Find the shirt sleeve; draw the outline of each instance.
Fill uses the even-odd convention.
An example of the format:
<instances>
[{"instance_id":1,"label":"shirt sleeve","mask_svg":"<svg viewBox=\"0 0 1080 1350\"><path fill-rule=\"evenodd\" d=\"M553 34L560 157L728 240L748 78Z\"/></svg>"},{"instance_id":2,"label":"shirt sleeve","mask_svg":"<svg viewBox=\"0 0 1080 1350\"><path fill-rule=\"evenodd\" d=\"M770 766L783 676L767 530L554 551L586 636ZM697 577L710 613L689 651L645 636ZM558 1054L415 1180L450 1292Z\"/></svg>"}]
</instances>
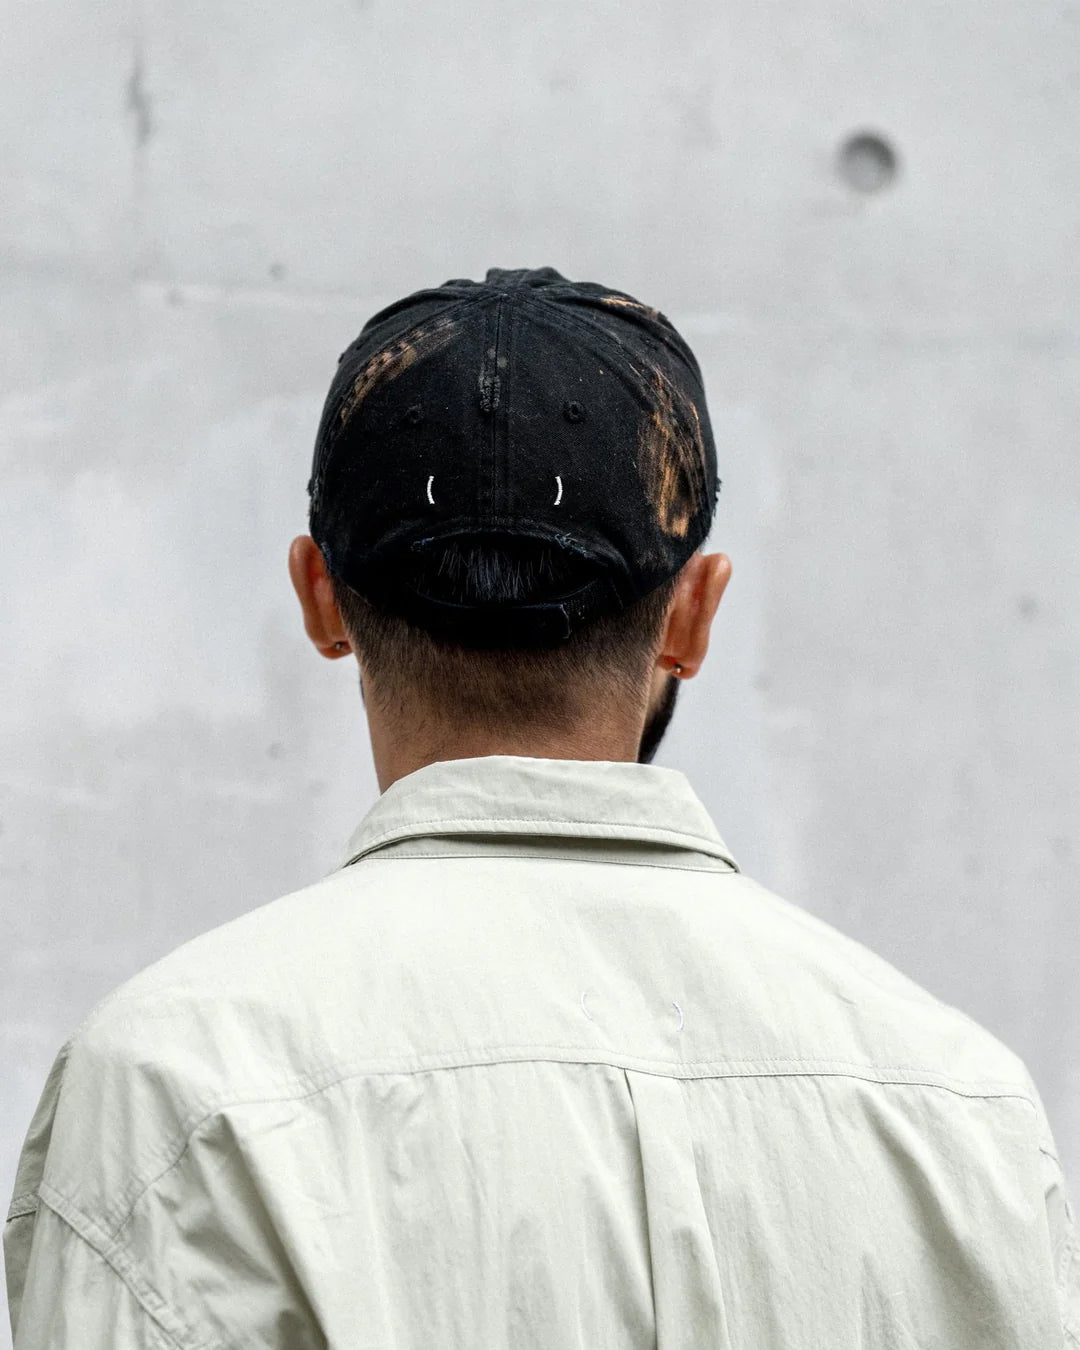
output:
<instances>
[{"instance_id":1,"label":"shirt sleeve","mask_svg":"<svg viewBox=\"0 0 1080 1350\"><path fill-rule=\"evenodd\" d=\"M8 1221L7 1246L26 1252L26 1265L20 1301L11 1308L13 1350L177 1350L178 1345L152 1317L109 1263L55 1212L41 1203L34 1214L21 1215Z\"/></svg>"}]
</instances>

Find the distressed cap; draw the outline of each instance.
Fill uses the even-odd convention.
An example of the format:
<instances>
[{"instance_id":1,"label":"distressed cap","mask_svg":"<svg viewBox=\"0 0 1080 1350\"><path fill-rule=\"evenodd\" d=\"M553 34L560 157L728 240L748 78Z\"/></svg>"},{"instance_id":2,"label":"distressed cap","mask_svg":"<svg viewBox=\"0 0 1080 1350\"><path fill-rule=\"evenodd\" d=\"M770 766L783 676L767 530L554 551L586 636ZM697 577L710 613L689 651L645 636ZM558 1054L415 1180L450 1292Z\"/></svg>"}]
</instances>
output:
<instances>
[{"instance_id":1,"label":"distressed cap","mask_svg":"<svg viewBox=\"0 0 1080 1350\"><path fill-rule=\"evenodd\" d=\"M692 351L664 315L622 292L589 282L572 282L546 266L536 270L489 270L482 283L460 278L410 295L373 315L339 360L318 427L310 490L310 529L333 576L372 602L447 641L473 647L557 646L583 625L637 601L677 572L708 534L720 486L701 373ZM466 544L545 543L566 554L575 580L507 603L464 605L449 602L425 581L425 561L451 538Z\"/></svg>"}]
</instances>

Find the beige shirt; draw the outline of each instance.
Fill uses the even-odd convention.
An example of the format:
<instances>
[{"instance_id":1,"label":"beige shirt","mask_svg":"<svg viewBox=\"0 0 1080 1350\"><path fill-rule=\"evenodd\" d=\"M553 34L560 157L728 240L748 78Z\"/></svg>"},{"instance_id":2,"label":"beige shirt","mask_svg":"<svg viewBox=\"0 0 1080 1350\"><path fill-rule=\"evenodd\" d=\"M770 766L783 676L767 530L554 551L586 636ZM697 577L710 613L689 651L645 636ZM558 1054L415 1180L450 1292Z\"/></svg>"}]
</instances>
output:
<instances>
[{"instance_id":1,"label":"beige shirt","mask_svg":"<svg viewBox=\"0 0 1080 1350\"><path fill-rule=\"evenodd\" d=\"M682 773L658 766L498 756L436 763L398 780L371 808L350 844L349 863L325 879L197 938L120 987L88 1017L58 1057L25 1146L6 1231L6 1263L16 1350L143 1350L534 1348L538 1350L1056 1350L1080 1346L1080 1264L1071 1208L1041 1099L1021 1059L965 1014L935 998L863 946L742 874Z\"/></svg>"}]
</instances>

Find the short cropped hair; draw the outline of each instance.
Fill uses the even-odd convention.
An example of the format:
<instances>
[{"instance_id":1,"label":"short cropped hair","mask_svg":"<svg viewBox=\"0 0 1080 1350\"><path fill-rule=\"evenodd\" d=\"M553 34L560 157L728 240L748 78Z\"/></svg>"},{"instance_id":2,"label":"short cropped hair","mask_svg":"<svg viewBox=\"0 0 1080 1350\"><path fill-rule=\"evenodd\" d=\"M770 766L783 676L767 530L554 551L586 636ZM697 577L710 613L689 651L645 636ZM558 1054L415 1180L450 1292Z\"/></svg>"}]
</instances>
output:
<instances>
[{"instance_id":1,"label":"short cropped hair","mask_svg":"<svg viewBox=\"0 0 1080 1350\"><path fill-rule=\"evenodd\" d=\"M333 577L333 592L349 637L387 710L399 709L416 700L443 716L474 726L550 731L595 713L598 695L638 702L662 640L664 623L678 580L678 574L618 613L592 620L556 646L493 650L463 646L444 640L374 604ZM574 584L576 561L554 546L531 540L508 541L499 546L450 540L424 565L423 590L455 603L510 601L554 587Z\"/></svg>"}]
</instances>

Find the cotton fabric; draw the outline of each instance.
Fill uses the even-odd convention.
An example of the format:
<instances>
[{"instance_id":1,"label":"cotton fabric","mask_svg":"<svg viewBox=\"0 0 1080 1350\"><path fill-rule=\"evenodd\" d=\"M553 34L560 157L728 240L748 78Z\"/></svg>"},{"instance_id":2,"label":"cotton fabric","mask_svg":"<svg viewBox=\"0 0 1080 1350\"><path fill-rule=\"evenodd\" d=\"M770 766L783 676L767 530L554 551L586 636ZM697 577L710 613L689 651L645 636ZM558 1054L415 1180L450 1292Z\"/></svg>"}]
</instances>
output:
<instances>
[{"instance_id":1,"label":"cotton fabric","mask_svg":"<svg viewBox=\"0 0 1080 1350\"><path fill-rule=\"evenodd\" d=\"M4 1237L15 1350L407 1350L436 1346L603 1350L1073 1350L1080 1345L1080 1268L1073 1211L1042 1101L1023 1060L986 1030L852 939L743 874L683 773L654 765L497 756L433 763L397 781L371 806L332 875L193 940L127 982L96 1008L59 1053L26 1141Z\"/></svg>"}]
</instances>

